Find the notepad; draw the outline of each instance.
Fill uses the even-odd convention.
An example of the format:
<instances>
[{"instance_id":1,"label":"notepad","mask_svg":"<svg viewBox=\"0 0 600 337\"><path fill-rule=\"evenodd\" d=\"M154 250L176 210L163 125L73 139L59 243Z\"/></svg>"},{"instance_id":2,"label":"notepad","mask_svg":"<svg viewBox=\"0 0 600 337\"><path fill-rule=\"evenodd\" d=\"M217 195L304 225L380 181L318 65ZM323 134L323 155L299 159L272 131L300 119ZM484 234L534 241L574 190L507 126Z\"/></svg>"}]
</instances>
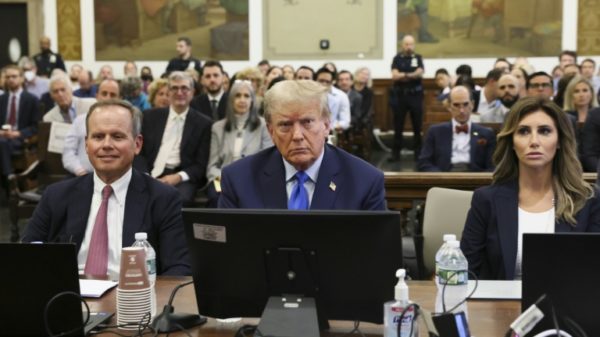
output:
<instances>
[{"instance_id":1,"label":"notepad","mask_svg":"<svg viewBox=\"0 0 600 337\"><path fill-rule=\"evenodd\" d=\"M522 284L520 280L502 280L498 281L494 280L479 280L477 288L474 294L469 299L483 299L487 300L491 299L500 300L521 300L521 288ZM468 293L470 294L475 285L475 280L470 280L468 286Z\"/></svg>"},{"instance_id":2,"label":"notepad","mask_svg":"<svg viewBox=\"0 0 600 337\"><path fill-rule=\"evenodd\" d=\"M100 298L105 292L119 284L115 281L105 280L101 280L79 279L80 287L81 297L94 298Z\"/></svg>"}]
</instances>

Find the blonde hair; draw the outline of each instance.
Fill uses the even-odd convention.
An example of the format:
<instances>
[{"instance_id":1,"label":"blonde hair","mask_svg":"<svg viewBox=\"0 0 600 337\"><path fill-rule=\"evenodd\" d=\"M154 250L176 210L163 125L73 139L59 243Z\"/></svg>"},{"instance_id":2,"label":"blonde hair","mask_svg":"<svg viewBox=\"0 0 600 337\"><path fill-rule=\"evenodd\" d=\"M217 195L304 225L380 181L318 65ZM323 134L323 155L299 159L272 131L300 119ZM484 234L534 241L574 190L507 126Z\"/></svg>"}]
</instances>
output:
<instances>
[{"instance_id":1,"label":"blonde hair","mask_svg":"<svg viewBox=\"0 0 600 337\"><path fill-rule=\"evenodd\" d=\"M296 103L318 102L321 110L321 117L325 119L330 119L330 112L327 101L327 95L328 89L316 82L311 80L285 80L277 83L270 88L266 93L264 97L264 118L269 124L273 115L284 109L287 104Z\"/></svg>"},{"instance_id":2,"label":"blonde hair","mask_svg":"<svg viewBox=\"0 0 600 337\"><path fill-rule=\"evenodd\" d=\"M575 76L569 83L566 88L564 98L563 109L566 111L576 110L576 107L574 105L574 96L573 98L575 88L577 84L582 83L586 83L590 91L591 99L590 103L588 107L591 108L598 106L598 102L593 85L590 81L581 76Z\"/></svg>"},{"instance_id":3,"label":"blonde hair","mask_svg":"<svg viewBox=\"0 0 600 337\"><path fill-rule=\"evenodd\" d=\"M513 148L513 135L518 127L518 123L526 116L534 112L542 111L552 118L558 131L558 143L557 150L552 162L552 180L555 196L555 210L557 219L562 219L574 226L576 222L575 216L584 206L587 200L595 195L593 187L582 178L583 170L577 156L576 143L573 128L567 115L554 103L547 99L532 97L527 97L519 100L511 109L507 115L504 125L497 137L497 143L493 158L496 168L493 174L493 184L504 183L513 180L519 180L519 161Z\"/></svg>"},{"instance_id":4,"label":"blonde hair","mask_svg":"<svg viewBox=\"0 0 600 337\"><path fill-rule=\"evenodd\" d=\"M168 87L168 81L167 79L159 78L161 79L154 80L148 87L148 95L149 101L152 106L154 106L154 99L155 99L158 92L158 91L164 87Z\"/></svg>"}]
</instances>

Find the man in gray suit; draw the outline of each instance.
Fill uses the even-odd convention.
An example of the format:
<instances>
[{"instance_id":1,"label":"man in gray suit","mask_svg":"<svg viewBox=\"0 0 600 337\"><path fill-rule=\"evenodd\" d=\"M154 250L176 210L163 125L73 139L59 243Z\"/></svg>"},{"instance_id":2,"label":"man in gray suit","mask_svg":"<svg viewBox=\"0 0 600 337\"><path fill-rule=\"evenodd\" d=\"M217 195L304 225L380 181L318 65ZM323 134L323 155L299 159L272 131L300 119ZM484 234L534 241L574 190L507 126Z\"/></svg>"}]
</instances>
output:
<instances>
[{"instance_id":1,"label":"man in gray suit","mask_svg":"<svg viewBox=\"0 0 600 337\"><path fill-rule=\"evenodd\" d=\"M42 117L44 122L55 122L72 123L75 118L79 115L88 113L89 108L97 101L93 98L79 98L73 96L71 82L68 76L64 74L60 74L52 77L50 81L50 94L56 105Z\"/></svg>"}]
</instances>

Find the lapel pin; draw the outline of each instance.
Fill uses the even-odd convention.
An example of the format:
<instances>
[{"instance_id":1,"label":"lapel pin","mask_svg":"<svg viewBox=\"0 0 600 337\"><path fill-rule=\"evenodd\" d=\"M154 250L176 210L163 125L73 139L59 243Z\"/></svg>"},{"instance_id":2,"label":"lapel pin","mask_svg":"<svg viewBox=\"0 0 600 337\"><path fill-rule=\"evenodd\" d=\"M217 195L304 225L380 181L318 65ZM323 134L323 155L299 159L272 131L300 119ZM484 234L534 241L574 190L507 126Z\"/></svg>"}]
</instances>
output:
<instances>
[{"instance_id":1,"label":"lapel pin","mask_svg":"<svg viewBox=\"0 0 600 337\"><path fill-rule=\"evenodd\" d=\"M334 182L330 182L329 187L332 191L335 191L336 190L336 186Z\"/></svg>"}]
</instances>

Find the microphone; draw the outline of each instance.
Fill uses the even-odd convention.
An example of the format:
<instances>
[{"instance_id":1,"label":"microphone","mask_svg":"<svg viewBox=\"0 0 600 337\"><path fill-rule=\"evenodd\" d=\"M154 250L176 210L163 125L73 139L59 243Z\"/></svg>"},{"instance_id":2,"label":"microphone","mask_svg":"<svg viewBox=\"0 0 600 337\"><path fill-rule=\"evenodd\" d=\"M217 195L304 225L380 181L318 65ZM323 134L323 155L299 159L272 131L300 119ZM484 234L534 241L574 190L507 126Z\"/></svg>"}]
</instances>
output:
<instances>
[{"instance_id":1,"label":"microphone","mask_svg":"<svg viewBox=\"0 0 600 337\"><path fill-rule=\"evenodd\" d=\"M172 305L176 292L183 287L193 283L193 280L179 285L174 288L171 294L168 302L164 307L162 312L155 317L151 325L154 330L159 333L168 333L176 331L185 330L195 326L204 324L207 320L206 318L197 314L181 313L175 313Z\"/></svg>"}]
</instances>

